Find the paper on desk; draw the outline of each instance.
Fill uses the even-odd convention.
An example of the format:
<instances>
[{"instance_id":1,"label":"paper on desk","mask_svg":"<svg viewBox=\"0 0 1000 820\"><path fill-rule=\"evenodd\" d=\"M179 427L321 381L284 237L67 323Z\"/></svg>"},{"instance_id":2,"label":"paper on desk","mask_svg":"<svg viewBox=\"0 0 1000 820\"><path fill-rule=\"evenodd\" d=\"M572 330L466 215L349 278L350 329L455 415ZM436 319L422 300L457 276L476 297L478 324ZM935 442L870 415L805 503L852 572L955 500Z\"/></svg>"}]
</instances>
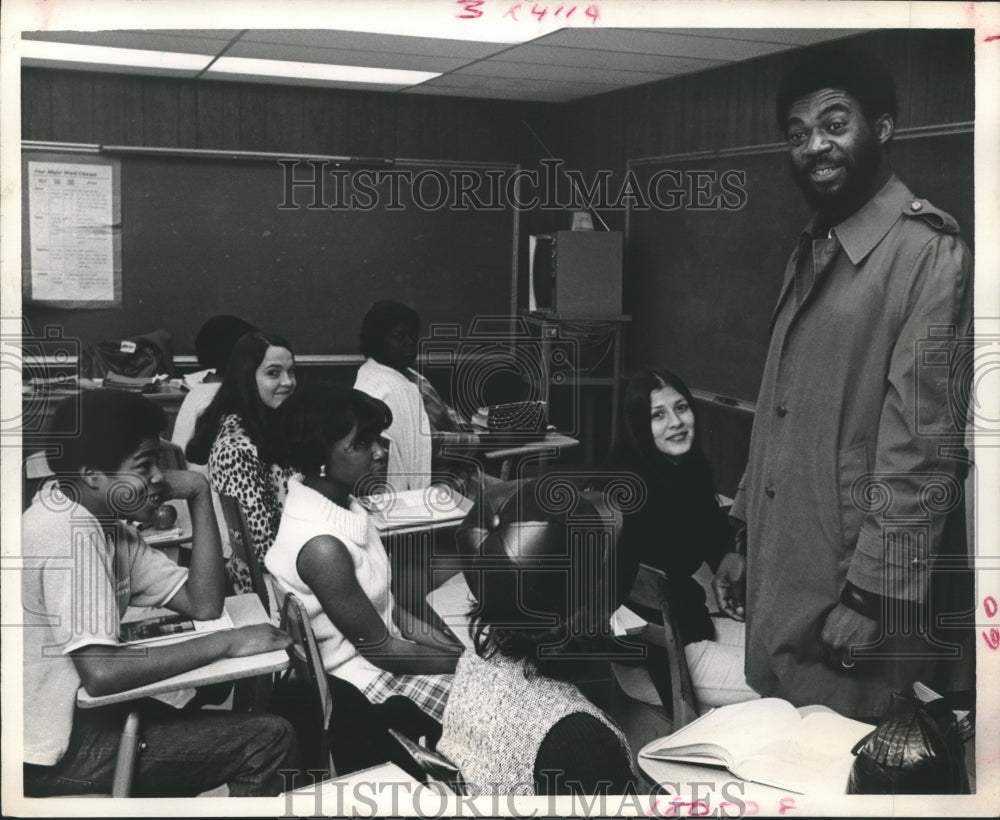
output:
<instances>
[{"instance_id":1,"label":"paper on desk","mask_svg":"<svg viewBox=\"0 0 1000 820\"><path fill-rule=\"evenodd\" d=\"M161 542L175 539L181 536L183 531L181 527L176 527L166 530L141 530L142 537L147 545L154 545Z\"/></svg>"},{"instance_id":2,"label":"paper on desk","mask_svg":"<svg viewBox=\"0 0 1000 820\"><path fill-rule=\"evenodd\" d=\"M644 619L627 607L622 605L612 614L611 623L614 635L621 636L636 634L642 632L648 624Z\"/></svg>"},{"instance_id":3,"label":"paper on desk","mask_svg":"<svg viewBox=\"0 0 1000 820\"><path fill-rule=\"evenodd\" d=\"M391 492L375 494L358 499L361 504L371 513L377 528L382 531L404 527L424 525L463 518L471 507L471 501L444 484L421 489L411 490L395 493Z\"/></svg>"},{"instance_id":4,"label":"paper on desk","mask_svg":"<svg viewBox=\"0 0 1000 820\"><path fill-rule=\"evenodd\" d=\"M465 647L470 649L474 648L472 638L468 631L469 613L475 604L475 600L466 582L463 574L459 572L447 581L426 595L427 602Z\"/></svg>"}]
</instances>

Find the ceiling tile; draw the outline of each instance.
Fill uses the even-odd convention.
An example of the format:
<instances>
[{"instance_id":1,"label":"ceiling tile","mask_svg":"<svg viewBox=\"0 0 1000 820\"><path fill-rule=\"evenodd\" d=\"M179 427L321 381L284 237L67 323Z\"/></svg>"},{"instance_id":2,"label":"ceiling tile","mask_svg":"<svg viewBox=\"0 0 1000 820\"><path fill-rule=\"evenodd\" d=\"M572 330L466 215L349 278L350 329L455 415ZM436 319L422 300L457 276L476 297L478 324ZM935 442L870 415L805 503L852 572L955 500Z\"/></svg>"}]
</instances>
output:
<instances>
[{"instance_id":1,"label":"ceiling tile","mask_svg":"<svg viewBox=\"0 0 1000 820\"><path fill-rule=\"evenodd\" d=\"M586 68L591 67L613 70L652 73L663 76L701 70L722 64L724 60L679 57L667 55L653 55L622 53L611 51L551 46L547 44L521 46L504 53L502 59L511 62L521 62Z\"/></svg>"},{"instance_id":2,"label":"ceiling tile","mask_svg":"<svg viewBox=\"0 0 1000 820\"><path fill-rule=\"evenodd\" d=\"M356 66L429 71L439 73L459 68L469 62L468 58L441 55L429 56L395 53L325 48L261 42L249 42L241 39L225 55L231 57L309 62Z\"/></svg>"},{"instance_id":3,"label":"ceiling tile","mask_svg":"<svg viewBox=\"0 0 1000 820\"><path fill-rule=\"evenodd\" d=\"M477 59L501 52L510 46L503 44L418 37L411 37L329 30L250 30L241 37L243 43L265 43L293 47L350 50L366 52L434 57L435 56L462 57L470 59Z\"/></svg>"},{"instance_id":4,"label":"ceiling tile","mask_svg":"<svg viewBox=\"0 0 1000 820\"><path fill-rule=\"evenodd\" d=\"M625 53L664 55L692 58L733 60L748 59L782 49L782 44L740 39L730 39L713 36L689 36L656 29L565 29L543 39L543 44L614 51Z\"/></svg>"},{"instance_id":5,"label":"ceiling tile","mask_svg":"<svg viewBox=\"0 0 1000 820\"><path fill-rule=\"evenodd\" d=\"M200 54L215 54L227 46L240 31L227 31L172 32L156 31L109 31L93 32L71 31L49 32L22 32L23 39L132 49Z\"/></svg>"},{"instance_id":6,"label":"ceiling tile","mask_svg":"<svg viewBox=\"0 0 1000 820\"><path fill-rule=\"evenodd\" d=\"M661 79L662 74L649 72L615 71L599 67L581 67L519 62L510 62L493 59L472 64L452 74L487 76L502 78L524 78L551 81L580 82L590 82L610 88L620 88Z\"/></svg>"}]
</instances>

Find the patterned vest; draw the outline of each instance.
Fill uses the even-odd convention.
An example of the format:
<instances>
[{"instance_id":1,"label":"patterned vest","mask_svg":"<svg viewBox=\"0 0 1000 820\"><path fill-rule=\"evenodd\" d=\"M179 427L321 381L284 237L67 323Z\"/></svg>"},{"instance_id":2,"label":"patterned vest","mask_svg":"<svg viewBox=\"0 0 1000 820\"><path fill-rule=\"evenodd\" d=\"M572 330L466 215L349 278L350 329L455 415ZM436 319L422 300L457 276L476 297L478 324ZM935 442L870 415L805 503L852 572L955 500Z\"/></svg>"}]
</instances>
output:
<instances>
[{"instance_id":1,"label":"patterned vest","mask_svg":"<svg viewBox=\"0 0 1000 820\"><path fill-rule=\"evenodd\" d=\"M628 754L628 745L623 735L598 708L588 701L574 685L535 674L525 678L523 662L498 656L485 660L469 650L460 658L443 720L443 734L436 748L459 767L465 780L484 794L534 794L534 768L539 747L552 727L563 717L580 712L592 715L613 730Z\"/></svg>"}]
</instances>

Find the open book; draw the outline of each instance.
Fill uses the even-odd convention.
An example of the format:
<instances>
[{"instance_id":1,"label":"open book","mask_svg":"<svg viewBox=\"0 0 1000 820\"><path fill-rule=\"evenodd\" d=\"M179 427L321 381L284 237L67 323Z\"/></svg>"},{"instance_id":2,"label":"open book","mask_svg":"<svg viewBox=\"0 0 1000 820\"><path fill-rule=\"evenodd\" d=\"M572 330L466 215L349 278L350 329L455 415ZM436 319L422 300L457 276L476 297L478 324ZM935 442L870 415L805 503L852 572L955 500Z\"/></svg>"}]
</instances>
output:
<instances>
[{"instance_id":1,"label":"open book","mask_svg":"<svg viewBox=\"0 0 1000 820\"><path fill-rule=\"evenodd\" d=\"M161 609L151 611L145 610L135 617L128 612L120 625L119 634L120 643L130 645L182 640L199 635L222 630L235 628L229 613L224 610L220 618L212 620L195 620L186 615Z\"/></svg>"},{"instance_id":2,"label":"open book","mask_svg":"<svg viewBox=\"0 0 1000 820\"><path fill-rule=\"evenodd\" d=\"M405 527L422 526L462 519L472 506L471 501L444 484L395 493L387 492L367 496L357 499L371 514L376 527L382 532Z\"/></svg>"},{"instance_id":3,"label":"open book","mask_svg":"<svg viewBox=\"0 0 1000 820\"><path fill-rule=\"evenodd\" d=\"M854 759L851 750L858 741L874 730L874 726L846 718L823 706L808 706L797 709L788 702L777 698L764 698L714 709L671 735L652 742L640 751L640 757L724 767L739 778L799 793L830 792L844 793Z\"/></svg>"}]
</instances>

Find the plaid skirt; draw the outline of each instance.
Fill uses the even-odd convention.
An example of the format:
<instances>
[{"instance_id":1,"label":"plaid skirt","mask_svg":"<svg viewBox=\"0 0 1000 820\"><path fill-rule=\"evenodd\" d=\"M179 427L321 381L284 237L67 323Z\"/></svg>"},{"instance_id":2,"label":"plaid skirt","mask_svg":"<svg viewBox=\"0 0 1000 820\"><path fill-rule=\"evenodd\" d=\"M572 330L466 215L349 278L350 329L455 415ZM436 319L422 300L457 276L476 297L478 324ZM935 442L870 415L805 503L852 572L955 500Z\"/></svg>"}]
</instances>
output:
<instances>
[{"instance_id":1,"label":"plaid skirt","mask_svg":"<svg viewBox=\"0 0 1000 820\"><path fill-rule=\"evenodd\" d=\"M377 676L362 692L372 703L379 704L394 696L401 695L411 700L427 714L440 723L443 718L443 714L454 675L450 674L422 675L398 675L382 670Z\"/></svg>"}]
</instances>

